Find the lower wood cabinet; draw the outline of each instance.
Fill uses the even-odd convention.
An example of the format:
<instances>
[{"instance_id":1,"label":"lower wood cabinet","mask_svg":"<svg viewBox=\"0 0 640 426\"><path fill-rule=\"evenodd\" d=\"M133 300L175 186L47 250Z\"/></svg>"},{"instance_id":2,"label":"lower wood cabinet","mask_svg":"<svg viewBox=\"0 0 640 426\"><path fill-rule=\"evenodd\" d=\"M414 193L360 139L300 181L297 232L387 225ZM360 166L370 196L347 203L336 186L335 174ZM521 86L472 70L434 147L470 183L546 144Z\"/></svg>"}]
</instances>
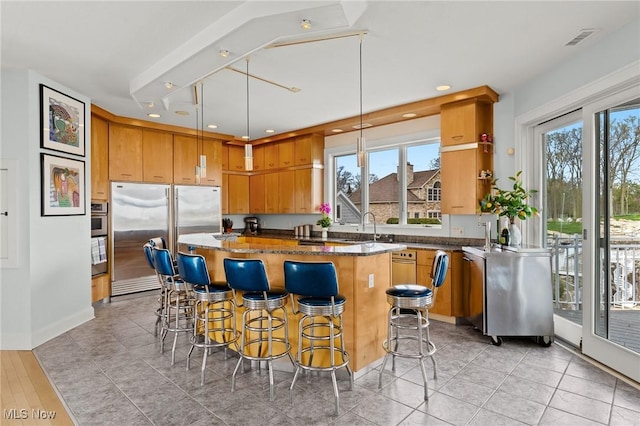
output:
<instances>
[{"instance_id":1,"label":"lower wood cabinet","mask_svg":"<svg viewBox=\"0 0 640 426\"><path fill-rule=\"evenodd\" d=\"M106 298L110 297L111 293L110 278L109 274L102 274L92 278L91 289L92 287L92 297L91 299L92 303Z\"/></svg>"},{"instance_id":2,"label":"lower wood cabinet","mask_svg":"<svg viewBox=\"0 0 640 426\"><path fill-rule=\"evenodd\" d=\"M447 251L449 258L449 264L444 284L437 291L435 304L429 311L430 313L453 317L464 316L463 307L462 274L462 253L454 251ZM430 286L431 282L430 274L436 250L417 250L417 283L421 285Z\"/></svg>"}]
</instances>

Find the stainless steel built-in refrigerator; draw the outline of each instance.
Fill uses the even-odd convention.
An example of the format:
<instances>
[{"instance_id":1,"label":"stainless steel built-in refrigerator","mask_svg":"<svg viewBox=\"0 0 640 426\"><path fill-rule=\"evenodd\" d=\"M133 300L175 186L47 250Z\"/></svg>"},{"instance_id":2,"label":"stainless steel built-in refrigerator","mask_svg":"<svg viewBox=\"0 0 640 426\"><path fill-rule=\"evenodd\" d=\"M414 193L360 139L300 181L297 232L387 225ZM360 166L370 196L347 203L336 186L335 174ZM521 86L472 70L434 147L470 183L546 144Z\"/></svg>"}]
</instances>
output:
<instances>
[{"instance_id":1,"label":"stainless steel built-in refrigerator","mask_svg":"<svg viewBox=\"0 0 640 426\"><path fill-rule=\"evenodd\" d=\"M111 189L112 253L111 274L112 286L111 295L116 296L136 292L159 288L157 278L147 263L141 247L152 238L163 237L174 254L178 235L199 232L220 233L221 227L220 187L179 186L155 184L119 183L114 182Z\"/></svg>"}]
</instances>

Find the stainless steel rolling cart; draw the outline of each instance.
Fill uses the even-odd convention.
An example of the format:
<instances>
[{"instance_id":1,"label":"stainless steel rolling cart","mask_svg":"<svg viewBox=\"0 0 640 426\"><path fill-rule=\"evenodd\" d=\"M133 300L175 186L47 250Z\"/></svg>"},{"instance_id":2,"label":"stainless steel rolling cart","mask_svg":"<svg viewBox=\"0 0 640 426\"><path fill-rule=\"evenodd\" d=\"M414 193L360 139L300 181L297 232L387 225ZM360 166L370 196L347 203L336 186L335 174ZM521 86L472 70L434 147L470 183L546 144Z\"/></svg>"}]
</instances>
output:
<instances>
[{"instance_id":1,"label":"stainless steel rolling cart","mask_svg":"<svg viewBox=\"0 0 640 426\"><path fill-rule=\"evenodd\" d=\"M533 336L544 346L550 345L554 336L551 273L551 254L550 249L526 247L506 247L504 250L498 246L488 250L481 247L463 247L464 257L464 287L467 319L486 335L490 336L493 344L501 345L503 336Z\"/></svg>"}]
</instances>

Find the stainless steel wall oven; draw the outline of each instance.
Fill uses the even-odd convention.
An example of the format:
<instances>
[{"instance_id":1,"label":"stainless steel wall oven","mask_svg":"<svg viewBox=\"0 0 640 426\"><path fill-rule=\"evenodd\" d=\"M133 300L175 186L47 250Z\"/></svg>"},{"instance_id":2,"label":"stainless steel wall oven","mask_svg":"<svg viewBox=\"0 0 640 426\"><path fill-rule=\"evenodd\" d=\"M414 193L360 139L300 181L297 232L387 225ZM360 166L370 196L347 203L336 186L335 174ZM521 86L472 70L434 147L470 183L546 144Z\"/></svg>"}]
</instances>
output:
<instances>
[{"instance_id":1,"label":"stainless steel wall oven","mask_svg":"<svg viewBox=\"0 0 640 426\"><path fill-rule=\"evenodd\" d=\"M91 264L92 276L95 276L107 273L108 269L107 255L108 229L108 206L106 202L92 203L91 206Z\"/></svg>"}]
</instances>

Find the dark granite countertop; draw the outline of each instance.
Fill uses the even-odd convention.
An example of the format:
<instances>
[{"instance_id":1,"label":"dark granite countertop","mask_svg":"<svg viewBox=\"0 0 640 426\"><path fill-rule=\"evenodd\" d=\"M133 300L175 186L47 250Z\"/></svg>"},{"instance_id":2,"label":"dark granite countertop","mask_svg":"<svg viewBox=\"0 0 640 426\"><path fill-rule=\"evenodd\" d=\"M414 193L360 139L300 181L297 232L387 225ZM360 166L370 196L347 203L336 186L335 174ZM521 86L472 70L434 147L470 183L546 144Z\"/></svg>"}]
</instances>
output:
<instances>
[{"instance_id":1,"label":"dark granite countertop","mask_svg":"<svg viewBox=\"0 0 640 426\"><path fill-rule=\"evenodd\" d=\"M237 239L229 238L223 234L199 233L193 234L180 235L177 243L198 248L202 248L225 251L233 253L257 253L315 255L336 256L367 256L381 254L406 249L406 245L393 243L385 243L369 241L355 242L349 245L339 246L311 245L285 245L263 244L252 242L238 242ZM317 242L323 242L319 238ZM274 235L269 237L276 238Z\"/></svg>"}]
</instances>

